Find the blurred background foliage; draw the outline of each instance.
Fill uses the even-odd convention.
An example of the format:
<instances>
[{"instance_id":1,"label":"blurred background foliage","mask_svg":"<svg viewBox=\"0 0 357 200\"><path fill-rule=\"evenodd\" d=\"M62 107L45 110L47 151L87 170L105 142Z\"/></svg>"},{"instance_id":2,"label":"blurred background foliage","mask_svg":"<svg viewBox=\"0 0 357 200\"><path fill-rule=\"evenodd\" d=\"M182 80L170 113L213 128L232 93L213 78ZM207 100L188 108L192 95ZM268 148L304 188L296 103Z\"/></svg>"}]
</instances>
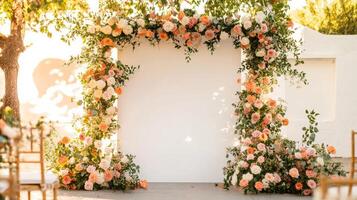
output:
<instances>
[{"instance_id":1,"label":"blurred background foliage","mask_svg":"<svg viewBox=\"0 0 357 200\"><path fill-rule=\"evenodd\" d=\"M301 9L292 12L292 16L293 20L301 24L310 28L326 34L357 34L357 0L306 0L306 5Z\"/></svg>"}]
</instances>

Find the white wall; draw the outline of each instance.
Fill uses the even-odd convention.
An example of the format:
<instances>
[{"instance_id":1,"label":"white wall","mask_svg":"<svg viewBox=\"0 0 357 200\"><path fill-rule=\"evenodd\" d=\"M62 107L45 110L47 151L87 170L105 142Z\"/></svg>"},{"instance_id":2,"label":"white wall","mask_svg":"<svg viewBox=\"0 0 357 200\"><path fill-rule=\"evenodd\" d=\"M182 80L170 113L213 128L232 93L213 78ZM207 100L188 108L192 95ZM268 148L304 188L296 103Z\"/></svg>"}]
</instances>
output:
<instances>
[{"instance_id":1,"label":"white wall","mask_svg":"<svg viewBox=\"0 0 357 200\"><path fill-rule=\"evenodd\" d=\"M173 48L171 43L165 43L156 48L144 43L133 52L129 47L119 54L123 63L136 65L140 64L141 68L133 75L124 89L124 93L119 99L119 122L121 126L119 133L119 142L124 152L137 155L136 161L141 167L142 177L150 181L169 182L213 182L222 181L222 169L225 165L225 148L233 144L232 126L234 122L232 103L236 100L234 93L240 88L236 82L237 76L236 70L240 64L240 51L233 48L231 41L227 41L219 47L212 57L205 47L201 48L198 54L193 54L191 63L186 63L183 51Z\"/></svg>"},{"instance_id":2,"label":"white wall","mask_svg":"<svg viewBox=\"0 0 357 200\"><path fill-rule=\"evenodd\" d=\"M350 135L352 129L357 129L357 78L357 35L338 36L326 35L317 32L307 28L300 28L300 32L304 43L302 48L305 50L302 56L306 63L298 68L307 72L307 77L310 83L309 85L298 88L292 86L286 81L282 85L288 105L288 116L291 122L289 126L284 131L288 137L300 140L302 132L301 129L307 122L304 112L305 108L310 109L314 109L320 113L319 120L320 133L316 136L318 141L333 145L337 147L337 156L342 156L346 157L350 156Z\"/></svg>"}]
</instances>

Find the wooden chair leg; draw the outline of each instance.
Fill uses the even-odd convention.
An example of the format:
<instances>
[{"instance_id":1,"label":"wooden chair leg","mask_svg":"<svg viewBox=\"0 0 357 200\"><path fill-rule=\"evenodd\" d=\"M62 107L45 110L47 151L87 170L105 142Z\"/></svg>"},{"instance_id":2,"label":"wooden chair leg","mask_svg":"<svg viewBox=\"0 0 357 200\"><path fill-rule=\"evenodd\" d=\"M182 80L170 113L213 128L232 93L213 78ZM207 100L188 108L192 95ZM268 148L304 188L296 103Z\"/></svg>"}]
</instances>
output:
<instances>
[{"instance_id":1,"label":"wooden chair leg","mask_svg":"<svg viewBox=\"0 0 357 200\"><path fill-rule=\"evenodd\" d=\"M46 190L42 191L42 199L45 200L46 200Z\"/></svg>"},{"instance_id":2,"label":"wooden chair leg","mask_svg":"<svg viewBox=\"0 0 357 200\"><path fill-rule=\"evenodd\" d=\"M353 183L349 184L348 196L350 197L352 195L352 191L353 185L351 184ZM351 181L354 177L354 172L355 170L353 166L351 170L351 176L350 174Z\"/></svg>"},{"instance_id":3,"label":"wooden chair leg","mask_svg":"<svg viewBox=\"0 0 357 200\"><path fill-rule=\"evenodd\" d=\"M31 191L27 191L28 196L28 200L31 200Z\"/></svg>"},{"instance_id":4,"label":"wooden chair leg","mask_svg":"<svg viewBox=\"0 0 357 200\"><path fill-rule=\"evenodd\" d=\"M57 200L58 190L57 186L56 185L53 189L53 200Z\"/></svg>"}]
</instances>

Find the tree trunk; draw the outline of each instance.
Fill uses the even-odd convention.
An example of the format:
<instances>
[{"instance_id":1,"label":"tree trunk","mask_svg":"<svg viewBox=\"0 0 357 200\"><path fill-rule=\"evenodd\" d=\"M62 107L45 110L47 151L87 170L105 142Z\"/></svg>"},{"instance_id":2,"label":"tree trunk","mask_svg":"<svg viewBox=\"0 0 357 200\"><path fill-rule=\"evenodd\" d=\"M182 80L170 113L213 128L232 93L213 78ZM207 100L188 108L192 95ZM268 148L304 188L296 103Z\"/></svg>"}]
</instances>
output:
<instances>
[{"instance_id":1,"label":"tree trunk","mask_svg":"<svg viewBox=\"0 0 357 200\"><path fill-rule=\"evenodd\" d=\"M17 57L15 57L16 60L13 60L9 62L13 66L9 66L4 69L5 79L5 94L3 100L3 106L1 110L7 106L11 107L13 109L15 117L20 120L20 106L18 97L17 84L19 66L17 60ZM13 58L8 58L11 59L15 59Z\"/></svg>"}]
</instances>

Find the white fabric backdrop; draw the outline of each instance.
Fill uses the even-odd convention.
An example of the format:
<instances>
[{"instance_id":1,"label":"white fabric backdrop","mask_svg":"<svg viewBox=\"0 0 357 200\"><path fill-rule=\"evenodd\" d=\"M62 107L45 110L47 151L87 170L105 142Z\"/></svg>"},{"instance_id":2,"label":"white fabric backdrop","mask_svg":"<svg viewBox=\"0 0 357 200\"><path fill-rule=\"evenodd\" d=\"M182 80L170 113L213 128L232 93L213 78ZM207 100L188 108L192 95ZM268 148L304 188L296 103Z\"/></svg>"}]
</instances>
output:
<instances>
[{"instance_id":1,"label":"white fabric backdrop","mask_svg":"<svg viewBox=\"0 0 357 200\"><path fill-rule=\"evenodd\" d=\"M223 181L222 169L225 164L225 148L234 143L232 126L234 122L232 103L237 99L234 94L240 86L236 83L237 77L237 69L240 64L240 51L233 48L231 41L224 41L217 49L212 56L203 46L198 54L193 54L191 63L186 63L183 51L175 49L171 43L164 43L157 47L153 47L146 43L143 44L134 51L129 47L119 53L120 59L127 64L141 65L140 69L132 76L119 100L119 122L121 126L119 133L119 142L124 152L137 155L136 161L141 167L142 177L154 182L212 182Z\"/></svg>"}]
</instances>

